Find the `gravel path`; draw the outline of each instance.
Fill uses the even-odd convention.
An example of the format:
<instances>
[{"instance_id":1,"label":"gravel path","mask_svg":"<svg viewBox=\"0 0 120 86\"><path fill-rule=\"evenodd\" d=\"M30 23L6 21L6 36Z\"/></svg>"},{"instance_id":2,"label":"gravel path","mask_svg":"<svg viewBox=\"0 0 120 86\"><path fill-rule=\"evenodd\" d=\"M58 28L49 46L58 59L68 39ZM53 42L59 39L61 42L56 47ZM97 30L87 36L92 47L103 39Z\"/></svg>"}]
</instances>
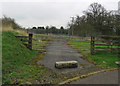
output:
<instances>
[{"instance_id":1,"label":"gravel path","mask_svg":"<svg viewBox=\"0 0 120 86\"><path fill-rule=\"evenodd\" d=\"M86 69L84 68L88 68L94 65L86 61L79 57L83 56L82 55L67 45L62 38L58 37L57 36L47 48L46 54L43 58L42 60L38 61L38 64L43 64L44 66L49 68L58 73L61 73L66 74L80 72L80 71ZM60 61L71 61L73 60L78 61L78 67L76 68L72 68L56 69L55 66L55 62Z\"/></svg>"}]
</instances>

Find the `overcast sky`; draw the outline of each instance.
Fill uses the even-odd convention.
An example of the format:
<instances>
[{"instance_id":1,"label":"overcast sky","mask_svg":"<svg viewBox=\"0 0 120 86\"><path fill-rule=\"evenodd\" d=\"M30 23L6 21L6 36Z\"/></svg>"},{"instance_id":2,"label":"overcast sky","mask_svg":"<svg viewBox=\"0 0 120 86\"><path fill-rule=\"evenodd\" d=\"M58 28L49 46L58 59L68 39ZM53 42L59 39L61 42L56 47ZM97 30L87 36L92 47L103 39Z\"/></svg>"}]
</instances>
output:
<instances>
[{"instance_id":1,"label":"overcast sky","mask_svg":"<svg viewBox=\"0 0 120 86\"><path fill-rule=\"evenodd\" d=\"M50 25L58 27L62 26L66 27L68 22L72 19L69 17L72 17L78 15L83 15L83 11L87 10L90 4L96 2L101 4L108 10L117 10L118 8L118 1L120 1L120 0L28 0L21 0L18 2L14 0L0 0L0 13L2 9L2 16L3 14L7 16L15 19L18 24L24 27L42 26L50 26Z\"/></svg>"}]
</instances>

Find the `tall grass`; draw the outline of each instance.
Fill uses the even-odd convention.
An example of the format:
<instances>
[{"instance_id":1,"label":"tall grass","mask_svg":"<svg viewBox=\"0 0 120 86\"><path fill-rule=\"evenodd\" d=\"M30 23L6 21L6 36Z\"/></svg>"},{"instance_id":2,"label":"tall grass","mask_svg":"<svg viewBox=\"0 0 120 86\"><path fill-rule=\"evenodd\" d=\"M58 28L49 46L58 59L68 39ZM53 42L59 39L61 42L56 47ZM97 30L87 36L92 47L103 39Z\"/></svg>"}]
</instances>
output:
<instances>
[{"instance_id":1,"label":"tall grass","mask_svg":"<svg viewBox=\"0 0 120 86\"><path fill-rule=\"evenodd\" d=\"M2 27L12 27L14 29L22 29L20 25L18 25L14 19L6 16L3 16L3 18L0 18L0 21L2 21Z\"/></svg>"}]
</instances>

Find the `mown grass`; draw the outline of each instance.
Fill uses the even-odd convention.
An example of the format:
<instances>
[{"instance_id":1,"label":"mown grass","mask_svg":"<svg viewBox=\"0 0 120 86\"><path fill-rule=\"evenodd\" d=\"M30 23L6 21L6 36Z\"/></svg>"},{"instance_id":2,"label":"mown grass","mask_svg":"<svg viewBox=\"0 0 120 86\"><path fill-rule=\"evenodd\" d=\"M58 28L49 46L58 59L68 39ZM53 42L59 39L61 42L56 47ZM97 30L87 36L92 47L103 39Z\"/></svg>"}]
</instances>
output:
<instances>
[{"instance_id":1,"label":"mown grass","mask_svg":"<svg viewBox=\"0 0 120 86\"><path fill-rule=\"evenodd\" d=\"M90 49L90 41L81 41L71 40L68 42L73 43L71 44L78 48L82 51L89 51Z\"/></svg>"},{"instance_id":2,"label":"mown grass","mask_svg":"<svg viewBox=\"0 0 120 86\"><path fill-rule=\"evenodd\" d=\"M106 68L106 66L113 67L117 67L119 66L115 64L116 61L120 61L119 54L117 53L111 53L113 54L106 52L100 52L102 53L97 53L94 55L89 54L91 53L87 54L87 55L97 63L99 63L97 64L103 67L105 66ZM104 61L104 62L103 63L103 61Z\"/></svg>"},{"instance_id":3,"label":"mown grass","mask_svg":"<svg viewBox=\"0 0 120 86\"><path fill-rule=\"evenodd\" d=\"M90 52L90 42L91 41L87 40L82 39L84 40L79 39L78 41L71 38L71 39L67 37L65 37L66 40L73 45L75 45L73 46L79 49L76 49L80 51L78 52L82 52L80 53L84 55L84 57L83 58L89 61L90 62L91 62L100 66L104 67L108 66L109 67L117 67L119 66L115 64L116 61L120 61L119 54L117 53L103 52L98 52L94 55L91 55ZM104 43L98 42L94 42L100 44L106 44ZM94 46L97 47L106 47L104 46ZM116 46L112 46L114 48L118 48Z\"/></svg>"},{"instance_id":4,"label":"mown grass","mask_svg":"<svg viewBox=\"0 0 120 86\"><path fill-rule=\"evenodd\" d=\"M10 31L7 31L2 33L2 52L3 50L2 55L2 78L3 84L16 84L20 82L24 82L25 84L25 82L30 80L34 80L39 76L35 76L35 74L39 74L40 76L44 71L45 73L45 69L43 69L40 65L39 67L31 64L25 64L29 61L35 57L38 52L36 51L30 50L27 48L26 47L20 40L15 37L16 35L20 35L18 33ZM41 58L41 56L39 56L36 58ZM30 78L31 77L33 78Z\"/></svg>"}]
</instances>

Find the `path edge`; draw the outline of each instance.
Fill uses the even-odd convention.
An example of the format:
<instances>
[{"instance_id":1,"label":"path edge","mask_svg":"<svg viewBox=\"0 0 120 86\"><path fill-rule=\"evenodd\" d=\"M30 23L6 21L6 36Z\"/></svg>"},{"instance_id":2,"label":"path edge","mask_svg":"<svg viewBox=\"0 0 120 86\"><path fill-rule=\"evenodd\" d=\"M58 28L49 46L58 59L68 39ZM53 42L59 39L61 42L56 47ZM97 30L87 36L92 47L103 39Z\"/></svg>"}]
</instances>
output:
<instances>
[{"instance_id":1,"label":"path edge","mask_svg":"<svg viewBox=\"0 0 120 86\"><path fill-rule=\"evenodd\" d=\"M120 69L118 68L112 68L108 69L104 69L99 71L92 72L82 75L69 79L65 81L59 83L59 85L61 85L66 84L79 79L82 79L95 74L107 71L112 71Z\"/></svg>"}]
</instances>

